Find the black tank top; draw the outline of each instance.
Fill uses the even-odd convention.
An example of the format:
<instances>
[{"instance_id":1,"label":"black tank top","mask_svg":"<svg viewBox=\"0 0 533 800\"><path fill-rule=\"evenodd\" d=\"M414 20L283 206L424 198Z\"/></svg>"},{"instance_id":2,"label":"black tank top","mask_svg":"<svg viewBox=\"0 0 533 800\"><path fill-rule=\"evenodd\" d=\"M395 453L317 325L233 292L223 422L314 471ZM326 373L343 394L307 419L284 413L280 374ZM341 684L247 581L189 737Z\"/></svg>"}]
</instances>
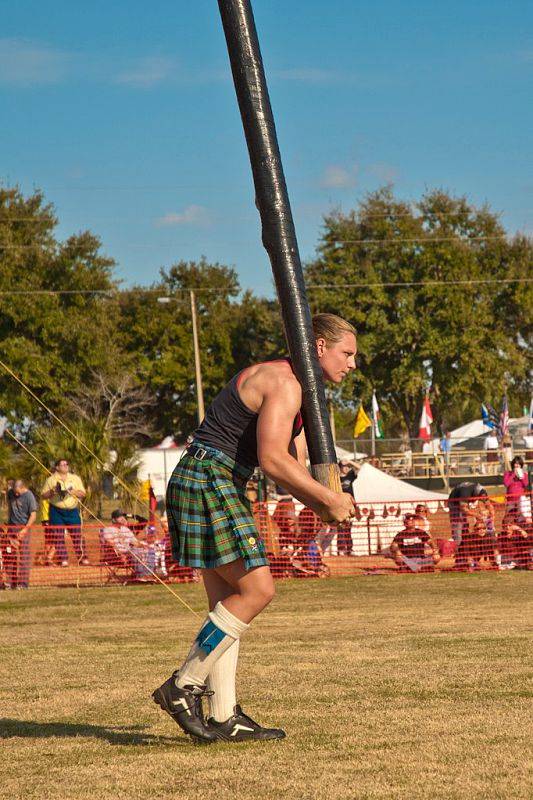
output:
<instances>
[{"instance_id":1,"label":"black tank top","mask_svg":"<svg viewBox=\"0 0 533 800\"><path fill-rule=\"evenodd\" d=\"M216 397L207 410L205 418L194 434L194 441L201 443L220 450L235 461L248 467L258 467L257 444L257 424L258 414L247 407L240 397L238 387L242 371L232 378ZM303 425L300 411L294 420L292 436L293 440L301 432Z\"/></svg>"}]
</instances>

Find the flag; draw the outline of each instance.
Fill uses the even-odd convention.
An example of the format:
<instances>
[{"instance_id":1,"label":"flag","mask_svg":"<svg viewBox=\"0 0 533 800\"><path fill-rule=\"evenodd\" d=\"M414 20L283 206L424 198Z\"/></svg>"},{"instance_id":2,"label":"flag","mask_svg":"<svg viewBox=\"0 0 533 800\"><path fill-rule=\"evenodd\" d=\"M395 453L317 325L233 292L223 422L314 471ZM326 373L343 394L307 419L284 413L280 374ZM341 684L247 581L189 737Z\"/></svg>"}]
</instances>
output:
<instances>
[{"instance_id":1,"label":"flag","mask_svg":"<svg viewBox=\"0 0 533 800\"><path fill-rule=\"evenodd\" d=\"M0 417L0 439L4 437L3 436L7 428L7 425L8 421L6 417Z\"/></svg>"},{"instance_id":2,"label":"flag","mask_svg":"<svg viewBox=\"0 0 533 800\"><path fill-rule=\"evenodd\" d=\"M372 425L372 422L365 412L362 403L360 404L355 420L354 428L353 437L356 438L368 428Z\"/></svg>"},{"instance_id":3,"label":"flag","mask_svg":"<svg viewBox=\"0 0 533 800\"><path fill-rule=\"evenodd\" d=\"M502 405L502 409L499 420L498 433L501 438L506 435L509 431L509 416L507 395L504 395Z\"/></svg>"},{"instance_id":4,"label":"flag","mask_svg":"<svg viewBox=\"0 0 533 800\"><path fill-rule=\"evenodd\" d=\"M481 404L481 411L482 421L485 426L492 430L497 428L499 423L499 419L497 414L490 404Z\"/></svg>"},{"instance_id":5,"label":"flag","mask_svg":"<svg viewBox=\"0 0 533 800\"><path fill-rule=\"evenodd\" d=\"M428 441L431 439L431 425L433 421L433 418L428 394L426 394L422 410L419 427L419 438Z\"/></svg>"},{"instance_id":6,"label":"flag","mask_svg":"<svg viewBox=\"0 0 533 800\"><path fill-rule=\"evenodd\" d=\"M533 434L533 396L532 396L530 404L529 417L528 434Z\"/></svg>"},{"instance_id":7,"label":"flag","mask_svg":"<svg viewBox=\"0 0 533 800\"><path fill-rule=\"evenodd\" d=\"M384 435L379 406L377 400L375 392L373 392L372 399L372 420L374 435L376 439L383 439Z\"/></svg>"}]
</instances>

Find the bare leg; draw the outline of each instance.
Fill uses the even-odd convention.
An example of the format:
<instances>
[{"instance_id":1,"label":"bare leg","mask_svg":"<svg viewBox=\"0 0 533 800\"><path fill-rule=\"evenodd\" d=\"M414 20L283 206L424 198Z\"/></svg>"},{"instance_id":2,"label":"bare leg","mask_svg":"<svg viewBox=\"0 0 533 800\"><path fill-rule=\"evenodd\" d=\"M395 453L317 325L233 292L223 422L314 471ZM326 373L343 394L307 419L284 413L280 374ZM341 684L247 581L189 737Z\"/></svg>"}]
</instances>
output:
<instances>
[{"instance_id":1,"label":"bare leg","mask_svg":"<svg viewBox=\"0 0 533 800\"><path fill-rule=\"evenodd\" d=\"M210 612L214 609L217 603L224 600L234 593L234 589L213 569L204 569L202 572L203 581L208 600L208 605Z\"/></svg>"},{"instance_id":2,"label":"bare leg","mask_svg":"<svg viewBox=\"0 0 533 800\"><path fill-rule=\"evenodd\" d=\"M203 573L209 600L222 593L226 596L218 597L228 611L243 622L250 623L273 599L275 592L273 580L269 566L256 567L246 571L242 558L212 570L204 570ZM212 576L214 572L221 581L215 580ZM230 587L231 593L227 593L225 585Z\"/></svg>"}]
</instances>

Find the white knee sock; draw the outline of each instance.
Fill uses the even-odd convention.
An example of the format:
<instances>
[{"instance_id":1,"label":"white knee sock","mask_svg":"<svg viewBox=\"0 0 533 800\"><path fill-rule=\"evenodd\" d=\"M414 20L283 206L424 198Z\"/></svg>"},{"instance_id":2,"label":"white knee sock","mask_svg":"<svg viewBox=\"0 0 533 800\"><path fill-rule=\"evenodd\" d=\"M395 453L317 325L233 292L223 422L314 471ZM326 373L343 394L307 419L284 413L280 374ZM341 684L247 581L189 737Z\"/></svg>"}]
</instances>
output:
<instances>
[{"instance_id":1,"label":"white knee sock","mask_svg":"<svg viewBox=\"0 0 533 800\"><path fill-rule=\"evenodd\" d=\"M182 688L189 685L196 686L205 684L208 675L216 662L250 626L242 621L229 612L220 601L210 613L202 626L190 651L175 680L177 687Z\"/></svg>"},{"instance_id":2,"label":"white knee sock","mask_svg":"<svg viewBox=\"0 0 533 800\"><path fill-rule=\"evenodd\" d=\"M215 663L210 670L207 680L208 689L215 693L209 697L209 716L220 722L224 722L233 715L236 702L236 672L239 653L239 640L237 639Z\"/></svg>"}]
</instances>

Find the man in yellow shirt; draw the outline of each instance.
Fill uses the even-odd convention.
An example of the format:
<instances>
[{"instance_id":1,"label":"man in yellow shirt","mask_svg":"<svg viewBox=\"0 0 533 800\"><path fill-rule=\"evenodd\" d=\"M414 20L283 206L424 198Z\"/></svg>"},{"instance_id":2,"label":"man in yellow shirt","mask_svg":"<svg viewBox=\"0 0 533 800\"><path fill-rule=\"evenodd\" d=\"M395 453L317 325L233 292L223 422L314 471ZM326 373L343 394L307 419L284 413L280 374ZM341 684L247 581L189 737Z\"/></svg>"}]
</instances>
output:
<instances>
[{"instance_id":1,"label":"man in yellow shirt","mask_svg":"<svg viewBox=\"0 0 533 800\"><path fill-rule=\"evenodd\" d=\"M85 565L89 564L85 551L85 546L81 529L81 518L79 510L79 501L86 497L86 493L81 478L76 474L69 472L69 461L62 458L56 461L54 473L48 477L42 488L41 496L43 500L49 501L50 508L49 523L56 551L62 566L68 566L68 557L65 542L65 528L69 532L79 565Z\"/></svg>"}]
</instances>

